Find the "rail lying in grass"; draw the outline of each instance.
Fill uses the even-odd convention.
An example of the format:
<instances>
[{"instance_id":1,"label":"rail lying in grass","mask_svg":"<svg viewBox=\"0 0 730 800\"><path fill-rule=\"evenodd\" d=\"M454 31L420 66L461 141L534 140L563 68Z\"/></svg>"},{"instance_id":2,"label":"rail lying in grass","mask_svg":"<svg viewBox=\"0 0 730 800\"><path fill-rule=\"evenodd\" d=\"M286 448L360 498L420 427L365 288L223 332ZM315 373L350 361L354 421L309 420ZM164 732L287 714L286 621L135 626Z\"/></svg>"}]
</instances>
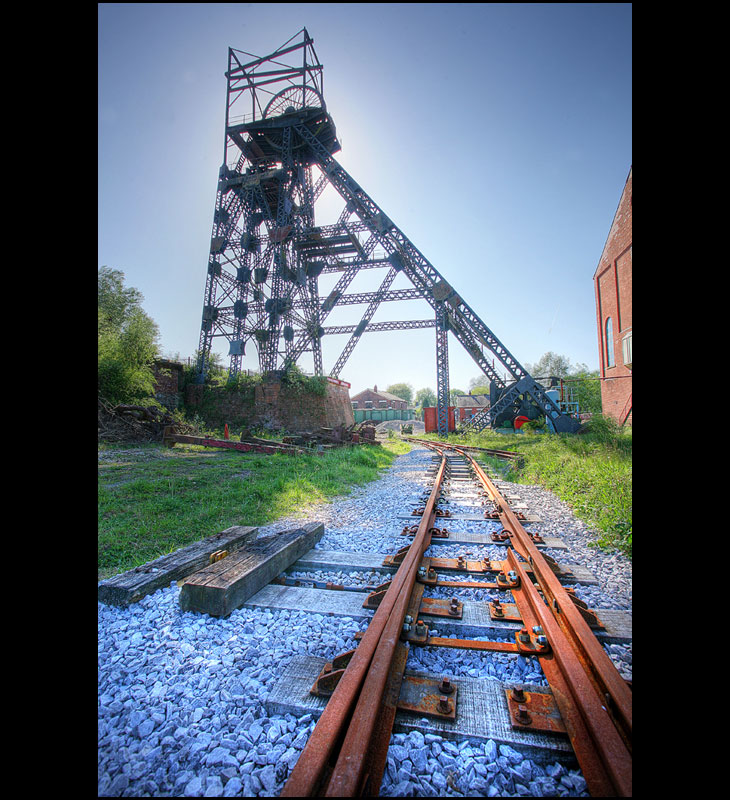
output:
<instances>
[{"instance_id":1,"label":"rail lying in grass","mask_svg":"<svg viewBox=\"0 0 730 800\"><path fill-rule=\"evenodd\" d=\"M228 440L215 439L208 437L199 437L174 433L172 428L168 427L164 430L163 442L164 446L172 447L176 444L188 444L206 447L229 449L244 452L251 452L268 454L281 453L296 455L305 452L301 449L292 446L273 442L265 445L257 443L239 442Z\"/></svg>"}]
</instances>

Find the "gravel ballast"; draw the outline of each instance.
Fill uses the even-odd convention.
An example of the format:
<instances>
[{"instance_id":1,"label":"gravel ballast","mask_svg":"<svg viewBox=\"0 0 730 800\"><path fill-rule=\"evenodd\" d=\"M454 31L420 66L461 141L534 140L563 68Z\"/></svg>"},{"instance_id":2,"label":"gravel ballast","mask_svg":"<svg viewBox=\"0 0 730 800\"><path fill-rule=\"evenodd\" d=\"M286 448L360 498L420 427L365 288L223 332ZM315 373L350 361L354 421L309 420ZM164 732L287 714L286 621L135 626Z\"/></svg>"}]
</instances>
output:
<instances>
[{"instance_id":1,"label":"gravel ballast","mask_svg":"<svg viewBox=\"0 0 730 800\"><path fill-rule=\"evenodd\" d=\"M264 704L283 666L294 656L307 654L329 659L356 646L355 633L366 628L366 621L303 612L242 608L223 620L179 610L179 588L173 583L125 609L98 603L98 792L100 796L278 796L316 721L310 716L268 716ZM447 741L435 735L393 733L381 793L385 796L586 796L584 777L570 762L538 764L513 748L493 742ZM324 522L325 532L316 549L392 553L409 541L399 535L405 521L396 518L411 511L428 483L424 473L433 453L420 446L398 459L378 480L308 514L307 520ZM589 568L599 581L599 587L577 587L577 594L594 607L631 609L631 563L625 558L588 547L593 535L555 496L539 487L514 485L514 491L543 522L529 527L533 531L562 538L568 546L569 561ZM538 660L498 653L478 653L440 648L413 648L407 669L504 681L546 684ZM289 572L301 580L331 581L354 587L377 584L388 578L385 572ZM504 548L439 545L426 554L447 556L479 553L503 559ZM624 676L631 678L631 646L606 645L606 650ZM260 529L259 536L300 525L301 518L287 518ZM464 530L495 530L494 522L462 523ZM463 599L489 599L464 590L449 590ZM553 551L561 561L567 555ZM426 596L440 596L433 589Z\"/></svg>"}]
</instances>

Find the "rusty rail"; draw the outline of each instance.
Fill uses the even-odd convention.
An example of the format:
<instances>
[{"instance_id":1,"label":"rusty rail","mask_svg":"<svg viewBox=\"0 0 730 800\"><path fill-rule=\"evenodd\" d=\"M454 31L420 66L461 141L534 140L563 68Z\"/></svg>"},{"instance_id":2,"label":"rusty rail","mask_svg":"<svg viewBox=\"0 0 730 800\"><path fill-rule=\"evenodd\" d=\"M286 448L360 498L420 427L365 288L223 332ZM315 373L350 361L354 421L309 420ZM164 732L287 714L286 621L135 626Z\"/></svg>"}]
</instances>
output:
<instances>
[{"instance_id":1,"label":"rusty rail","mask_svg":"<svg viewBox=\"0 0 730 800\"><path fill-rule=\"evenodd\" d=\"M497 507L504 530L509 533L513 547L508 550L508 563L519 579L519 587L511 590L527 629L540 628L550 644L550 653L537 655L551 687L590 792L594 796L632 796L632 693L559 580L552 567L535 545L506 501L478 463L462 447L439 444L440 449L453 449L469 462L476 476ZM535 582L530 579L525 562L529 562Z\"/></svg>"},{"instance_id":2,"label":"rusty rail","mask_svg":"<svg viewBox=\"0 0 730 800\"><path fill-rule=\"evenodd\" d=\"M209 437L199 437L175 433L173 426L167 426L163 433L163 444L172 448L176 443L189 444L208 447L231 449L246 452L251 452L269 454L279 453L294 454L301 454L306 452L300 448L278 443L265 444L214 439Z\"/></svg>"},{"instance_id":3,"label":"rusty rail","mask_svg":"<svg viewBox=\"0 0 730 800\"><path fill-rule=\"evenodd\" d=\"M436 477L411 546L397 555L403 559L357 647L350 655L324 711L281 793L285 797L336 796L341 797L376 796L381 782L408 652L401 639L407 612L416 617L423 593L423 576L417 578L419 566L432 561L423 557L431 542L437 500L446 471L446 449L463 456L499 512L499 518L511 542L505 562L488 562L491 569L501 565L524 627L515 635L515 643L473 642L468 640L438 639L428 636L420 643L506 652L529 652L538 658L551 688L562 730L568 735L592 796L632 796L631 692L556 575L557 565L543 556L505 500L479 464L460 446L422 441L441 456ZM530 716L524 705L519 705L520 714ZM498 576L497 588L505 589ZM410 634L404 635L407 641L415 641Z\"/></svg>"},{"instance_id":4,"label":"rusty rail","mask_svg":"<svg viewBox=\"0 0 730 800\"><path fill-rule=\"evenodd\" d=\"M459 449L483 452L490 456L506 460L515 461L519 461L524 458L522 454L513 451L485 448L474 446L458 445ZM420 439L413 437L401 437L405 440L421 444L432 447L435 445L439 446L443 443L437 443L431 440ZM447 445L443 445L452 450L455 446Z\"/></svg>"},{"instance_id":5,"label":"rusty rail","mask_svg":"<svg viewBox=\"0 0 730 800\"><path fill-rule=\"evenodd\" d=\"M378 793L395 711L393 684L400 684L393 676L405 669L405 649L400 643L400 637L421 559L431 540L431 530L435 519L435 505L444 475L447 459L442 455L432 490L416 533L408 551L337 685L281 793L282 797L339 796L353 796Z\"/></svg>"}]
</instances>

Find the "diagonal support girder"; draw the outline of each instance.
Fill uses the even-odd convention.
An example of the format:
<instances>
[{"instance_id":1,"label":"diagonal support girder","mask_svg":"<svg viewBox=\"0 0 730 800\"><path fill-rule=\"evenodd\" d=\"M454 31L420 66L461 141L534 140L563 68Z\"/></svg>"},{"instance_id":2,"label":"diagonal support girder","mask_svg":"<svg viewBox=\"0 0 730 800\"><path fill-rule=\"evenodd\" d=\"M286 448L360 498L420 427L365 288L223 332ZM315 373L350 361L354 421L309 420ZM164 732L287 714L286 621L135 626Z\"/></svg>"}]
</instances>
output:
<instances>
[{"instance_id":1,"label":"diagonal support girder","mask_svg":"<svg viewBox=\"0 0 730 800\"><path fill-rule=\"evenodd\" d=\"M495 357L521 388L553 422L557 430L576 430L579 423L566 415L545 391L529 374L473 310L423 255L306 127L302 124L296 126L297 134L309 145L321 168L348 206L368 228L387 252L394 269L403 272L438 314L439 304L443 304L444 328L451 330L480 368L499 389L506 389L506 383L487 359L484 348Z\"/></svg>"}]
</instances>

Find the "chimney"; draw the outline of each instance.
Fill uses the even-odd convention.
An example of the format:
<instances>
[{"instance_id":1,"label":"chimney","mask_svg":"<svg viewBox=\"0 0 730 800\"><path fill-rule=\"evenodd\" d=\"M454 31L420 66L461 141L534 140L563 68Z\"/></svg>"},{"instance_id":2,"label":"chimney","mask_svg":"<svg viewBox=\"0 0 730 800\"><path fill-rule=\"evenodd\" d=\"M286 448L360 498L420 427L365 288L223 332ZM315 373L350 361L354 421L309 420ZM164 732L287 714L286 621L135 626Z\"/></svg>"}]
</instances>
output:
<instances>
[{"instance_id":1,"label":"chimney","mask_svg":"<svg viewBox=\"0 0 730 800\"><path fill-rule=\"evenodd\" d=\"M374 385L374 388L373 390L376 394L378 390L377 388L377 385Z\"/></svg>"}]
</instances>

